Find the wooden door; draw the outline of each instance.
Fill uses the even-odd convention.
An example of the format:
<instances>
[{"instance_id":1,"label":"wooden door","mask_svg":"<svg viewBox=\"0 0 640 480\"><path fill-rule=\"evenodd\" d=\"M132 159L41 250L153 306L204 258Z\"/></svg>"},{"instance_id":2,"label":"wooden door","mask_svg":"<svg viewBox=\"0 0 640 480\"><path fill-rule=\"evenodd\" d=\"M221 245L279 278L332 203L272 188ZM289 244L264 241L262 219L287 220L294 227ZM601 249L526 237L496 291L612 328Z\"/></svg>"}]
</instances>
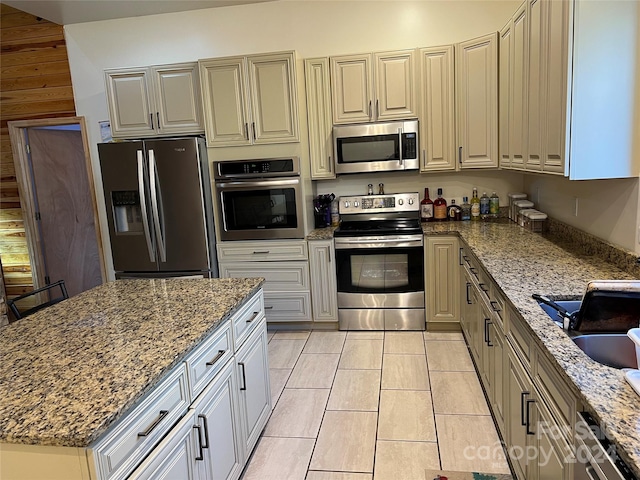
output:
<instances>
[{"instance_id":1,"label":"wooden door","mask_svg":"<svg viewBox=\"0 0 640 480\"><path fill-rule=\"evenodd\" d=\"M371 54L354 55L331 57L331 78L333 117L334 124L370 122L372 118L372 107L373 83L371 71Z\"/></svg>"},{"instance_id":2,"label":"wooden door","mask_svg":"<svg viewBox=\"0 0 640 480\"><path fill-rule=\"evenodd\" d=\"M378 121L409 118L417 116L417 97L415 85L415 50L404 50L402 51L374 53L375 87L376 94L373 120Z\"/></svg>"},{"instance_id":3,"label":"wooden door","mask_svg":"<svg viewBox=\"0 0 640 480\"><path fill-rule=\"evenodd\" d=\"M152 67L151 71L153 76L157 122L157 127L160 134L175 134L186 133L191 134L203 132L202 111L200 97L200 88L198 68L197 63L180 64Z\"/></svg>"},{"instance_id":4,"label":"wooden door","mask_svg":"<svg viewBox=\"0 0 640 480\"><path fill-rule=\"evenodd\" d=\"M50 281L64 280L70 297L102 283L101 259L99 251L91 189L86 168L82 135L78 125L78 130L62 130L55 127L35 127L27 128L27 137L30 150L34 189L40 220L38 221L42 251L47 275Z\"/></svg>"}]
</instances>

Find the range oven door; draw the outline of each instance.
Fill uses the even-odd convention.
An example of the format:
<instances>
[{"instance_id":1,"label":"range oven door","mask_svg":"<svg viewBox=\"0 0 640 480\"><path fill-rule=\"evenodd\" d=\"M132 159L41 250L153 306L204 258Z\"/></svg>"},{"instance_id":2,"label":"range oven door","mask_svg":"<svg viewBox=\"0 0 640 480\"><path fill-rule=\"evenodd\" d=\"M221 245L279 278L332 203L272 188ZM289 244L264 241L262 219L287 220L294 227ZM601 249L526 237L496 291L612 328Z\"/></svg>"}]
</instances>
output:
<instances>
[{"instance_id":1,"label":"range oven door","mask_svg":"<svg viewBox=\"0 0 640 480\"><path fill-rule=\"evenodd\" d=\"M304 227L302 219L302 199L300 177L278 179L258 180L243 180L223 182L216 182L216 188L218 208L220 223L219 235L221 240L248 240L304 238Z\"/></svg>"},{"instance_id":2,"label":"range oven door","mask_svg":"<svg viewBox=\"0 0 640 480\"><path fill-rule=\"evenodd\" d=\"M335 238L336 270L338 290L338 304L340 320L340 328L354 330L370 329L381 330L401 329L424 330L425 323L424 266L423 240L421 235L414 240L401 240L390 236L375 239L353 238Z\"/></svg>"}]
</instances>

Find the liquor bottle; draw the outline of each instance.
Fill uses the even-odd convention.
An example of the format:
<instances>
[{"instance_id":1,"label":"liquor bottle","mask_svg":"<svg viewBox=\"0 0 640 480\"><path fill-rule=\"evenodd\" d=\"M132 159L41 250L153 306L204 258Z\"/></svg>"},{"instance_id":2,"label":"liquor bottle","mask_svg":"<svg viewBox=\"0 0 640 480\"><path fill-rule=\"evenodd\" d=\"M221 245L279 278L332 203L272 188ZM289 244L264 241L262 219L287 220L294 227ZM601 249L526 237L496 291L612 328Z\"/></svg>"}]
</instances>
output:
<instances>
[{"instance_id":1,"label":"liquor bottle","mask_svg":"<svg viewBox=\"0 0 640 480\"><path fill-rule=\"evenodd\" d=\"M468 197L464 196L466 197L463 197L463 203L461 206L461 220L465 221L466 220L470 220L471 218L471 206L468 202Z\"/></svg>"},{"instance_id":2,"label":"liquor bottle","mask_svg":"<svg viewBox=\"0 0 640 480\"><path fill-rule=\"evenodd\" d=\"M485 219L489 217L490 209L490 200L485 191L483 194L481 198L480 199L480 218Z\"/></svg>"},{"instance_id":3,"label":"liquor bottle","mask_svg":"<svg viewBox=\"0 0 640 480\"><path fill-rule=\"evenodd\" d=\"M477 190L478 189L474 187L473 189L473 193L471 201L471 220L479 220L480 218L480 201L478 197Z\"/></svg>"},{"instance_id":4,"label":"liquor bottle","mask_svg":"<svg viewBox=\"0 0 640 480\"><path fill-rule=\"evenodd\" d=\"M456 205L455 200L456 199L452 199L449 207L447 207L447 214L448 220L452 221L457 220L461 220L461 214L462 210L460 206Z\"/></svg>"},{"instance_id":5,"label":"liquor bottle","mask_svg":"<svg viewBox=\"0 0 640 480\"><path fill-rule=\"evenodd\" d=\"M434 220L439 221L447 221L447 204L446 200L442 196L442 188L438 188L437 192L438 198L433 202L434 210Z\"/></svg>"},{"instance_id":6,"label":"liquor bottle","mask_svg":"<svg viewBox=\"0 0 640 480\"><path fill-rule=\"evenodd\" d=\"M493 191L491 198L490 196L489 212L491 217L496 218L499 216L499 198L495 191Z\"/></svg>"},{"instance_id":7,"label":"liquor bottle","mask_svg":"<svg viewBox=\"0 0 640 480\"><path fill-rule=\"evenodd\" d=\"M421 222L428 222L433 220L434 210L434 205L433 201L429 197L429 189L425 187L425 194L424 198L421 202L420 208Z\"/></svg>"}]
</instances>

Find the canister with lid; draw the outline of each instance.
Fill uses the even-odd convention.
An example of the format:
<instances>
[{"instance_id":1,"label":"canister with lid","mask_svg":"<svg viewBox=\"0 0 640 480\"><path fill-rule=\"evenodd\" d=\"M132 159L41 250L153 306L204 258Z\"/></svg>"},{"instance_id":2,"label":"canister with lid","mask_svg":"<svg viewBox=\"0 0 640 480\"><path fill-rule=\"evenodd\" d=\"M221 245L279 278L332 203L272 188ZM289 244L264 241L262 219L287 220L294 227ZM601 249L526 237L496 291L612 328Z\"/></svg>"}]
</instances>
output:
<instances>
[{"instance_id":1,"label":"canister with lid","mask_svg":"<svg viewBox=\"0 0 640 480\"><path fill-rule=\"evenodd\" d=\"M527 208L525 209L520 209L518 213L517 222L520 226L524 227L525 225L525 215L531 212L537 212L537 210L531 208Z\"/></svg>"},{"instance_id":2,"label":"canister with lid","mask_svg":"<svg viewBox=\"0 0 640 480\"><path fill-rule=\"evenodd\" d=\"M521 211L521 215L523 216L523 227L533 232L539 233L543 233L546 228L546 224L547 216L545 213L530 209Z\"/></svg>"},{"instance_id":3,"label":"canister with lid","mask_svg":"<svg viewBox=\"0 0 640 480\"><path fill-rule=\"evenodd\" d=\"M517 212L514 206L514 202L520 200L527 200L527 194L523 193L508 193L509 203L509 219L513 220L513 221L517 222Z\"/></svg>"},{"instance_id":4,"label":"canister with lid","mask_svg":"<svg viewBox=\"0 0 640 480\"><path fill-rule=\"evenodd\" d=\"M513 201L513 216L512 221L519 223L519 214L520 210L526 209L530 209L534 208L534 203L528 200L521 199Z\"/></svg>"}]
</instances>

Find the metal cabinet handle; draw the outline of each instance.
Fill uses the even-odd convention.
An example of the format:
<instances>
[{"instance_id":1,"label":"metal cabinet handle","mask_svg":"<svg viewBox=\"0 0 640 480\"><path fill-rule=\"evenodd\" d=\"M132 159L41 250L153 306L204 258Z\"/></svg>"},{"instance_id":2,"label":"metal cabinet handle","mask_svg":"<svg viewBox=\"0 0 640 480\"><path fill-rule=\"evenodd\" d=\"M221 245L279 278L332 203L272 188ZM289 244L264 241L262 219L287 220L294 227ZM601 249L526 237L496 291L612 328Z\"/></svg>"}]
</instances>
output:
<instances>
[{"instance_id":1,"label":"metal cabinet handle","mask_svg":"<svg viewBox=\"0 0 640 480\"><path fill-rule=\"evenodd\" d=\"M138 181L138 188L143 229L149 255L150 262L154 262L156 261L154 245L152 243L147 209L146 200L145 178L143 150L137 150Z\"/></svg>"},{"instance_id":2,"label":"metal cabinet handle","mask_svg":"<svg viewBox=\"0 0 640 480\"><path fill-rule=\"evenodd\" d=\"M267 254L271 251L268 250L264 250L266 251L253 251L253 254Z\"/></svg>"},{"instance_id":3,"label":"metal cabinet handle","mask_svg":"<svg viewBox=\"0 0 640 480\"><path fill-rule=\"evenodd\" d=\"M160 121L159 112L156 112L157 126L158 131L160 128Z\"/></svg>"},{"instance_id":4,"label":"metal cabinet handle","mask_svg":"<svg viewBox=\"0 0 640 480\"><path fill-rule=\"evenodd\" d=\"M485 293L486 293L490 290L489 289L484 283L479 283L479 286L481 290Z\"/></svg>"},{"instance_id":5,"label":"metal cabinet handle","mask_svg":"<svg viewBox=\"0 0 640 480\"><path fill-rule=\"evenodd\" d=\"M525 421L526 433L528 435L535 435L535 432L531 431L530 426L531 428L530 421L530 405L535 403L537 401L532 399L533 400L527 400L526 403L526 417Z\"/></svg>"},{"instance_id":6,"label":"metal cabinet handle","mask_svg":"<svg viewBox=\"0 0 640 480\"><path fill-rule=\"evenodd\" d=\"M495 301L490 301L490 303L492 307L495 312L500 312L501 310L498 306L499 304Z\"/></svg>"},{"instance_id":7,"label":"metal cabinet handle","mask_svg":"<svg viewBox=\"0 0 640 480\"><path fill-rule=\"evenodd\" d=\"M168 414L170 410L161 410L157 418L143 431L138 433L137 436L140 437L145 437L151 434L151 433L161 422Z\"/></svg>"},{"instance_id":8,"label":"metal cabinet handle","mask_svg":"<svg viewBox=\"0 0 640 480\"><path fill-rule=\"evenodd\" d=\"M275 307L271 306L265 306L264 308L267 310L273 309Z\"/></svg>"},{"instance_id":9,"label":"metal cabinet handle","mask_svg":"<svg viewBox=\"0 0 640 480\"><path fill-rule=\"evenodd\" d=\"M153 114L151 113L149 114L150 118L150 125L152 130L154 129L153 116Z\"/></svg>"},{"instance_id":10,"label":"metal cabinet handle","mask_svg":"<svg viewBox=\"0 0 640 480\"><path fill-rule=\"evenodd\" d=\"M527 391L523 391L522 393L521 391L521 426L525 426L526 425L525 414L525 401L526 397L531 393Z\"/></svg>"},{"instance_id":11,"label":"metal cabinet handle","mask_svg":"<svg viewBox=\"0 0 640 480\"><path fill-rule=\"evenodd\" d=\"M216 356L208 362L205 363L206 366L213 366L226 352L226 350L218 350L218 352Z\"/></svg>"},{"instance_id":12,"label":"metal cabinet handle","mask_svg":"<svg viewBox=\"0 0 640 480\"><path fill-rule=\"evenodd\" d=\"M462 164L462 148L464 147L460 146L459 149L459 163Z\"/></svg>"},{"instance_id":13,"label":"metal cabinet handle","mask_svg":"<svg viewBox=\"0 0 640 480\"><path fill-rule=\"evenodd\" d=\"M368 113L369 111L368 115L371 120L372 114L372 102L373 101L369 100L369 104Z\"/></svg>"},{"instance_id":14,"label":"metal cabinet handle","mask_svg":"<svg viewBox=\"0 0 640 480\"><path fill-rule=\"evenodd\" d=\"M379 101L380 100L376 99L376 110L375 115L376 113L376 119L378 119L379 115Z\"/></svg>"},{"instance_id":15,"label":"metal cabinet handle","mask_svg":"<svg viewBox=\"0 0 640 480\"><path fill-rule=\"evenodd\" d=\"M493 347L493 344L491 343L490 336L490 325L494 324L491 322L489 318L485 318L485 343L486 341L488 347Z\"/></svg>"},{"instance_id":16,"label":"metal cabinet handle","mask_svg":"<svg viewBox=\"0 0 640 480\"><path fill-rule=\"evenodd\" d=\"M250 323L257 318L260 312L253 312L252 317L248 319L247 318L246 323Z\"/></svg>"},{"instance_id":17,"label":"metal cabinet handle","mask_svg":"<svg viewBox=\"0 0 640 480\"><path fill-rule=\"evenodd\" d=\"M239 389L242 391L246 391L247 389L246 383L246 379L245 364L242 362L238 362L238 366L239 364L242 368L242 374L243 386Z\"/></svg>"},{"instance_id":18,"label":"metal cabinet handle","mask_svg":"<svg viewBox=\"0 0 640 480\"><path fill-rule=\"evenodd\" d=\"M202 414L198 414L198 418L202 419L204 424L203 426L204 430L204 435L206 444L201 447L203 448L209 448L210 444L209 442L208 431L208 424L206 416Z\"/></svg>"},{"instance_id":19,"label":"metal cabinet handle","mask_svg":"<svg viewBox=\"0 0 640 480\"><path fill-rule=\"evenodd\" d=\"M248 127L248 123L245 123L244 128L245 126L245 136L246 140L247 140L251 139L249 137Z\"/></svg>"},{"instance_id":20,"label":"metal cabinet handle","mask_svg":"<svg viewBox=\"0 0 640 480\"><path fill-rule=\"evenodd\" d=\"M195 457L195 461L200 461L204 460L203 444L202 439L202 433L201 426L199 425L194 425L193 428L198 430L198 441L199 455Z\"/></svg>"},{"instance_id":21,"label":"metal cabinet handle","mask_svg":"<svg viewBox=\"0 0 640 480\"><path fill-rule=\"evenodd\" d=\"M471 305L472 303L470 297L469 288L471 287L471 283L467 282L466 285L466 298L467 304Z\"/></svg>"},{"instance_id":22,"label":"metal cabinet handle","mask_svg":"<svg viewBox=\"0 0 640 480\"><path fill-rule=\"evenodd\" d=\"M256 135L256 131L255 122L252 122L252 128L253 136L253 140L256 141L257 139Z\"/></svg>"}]
</instances>

